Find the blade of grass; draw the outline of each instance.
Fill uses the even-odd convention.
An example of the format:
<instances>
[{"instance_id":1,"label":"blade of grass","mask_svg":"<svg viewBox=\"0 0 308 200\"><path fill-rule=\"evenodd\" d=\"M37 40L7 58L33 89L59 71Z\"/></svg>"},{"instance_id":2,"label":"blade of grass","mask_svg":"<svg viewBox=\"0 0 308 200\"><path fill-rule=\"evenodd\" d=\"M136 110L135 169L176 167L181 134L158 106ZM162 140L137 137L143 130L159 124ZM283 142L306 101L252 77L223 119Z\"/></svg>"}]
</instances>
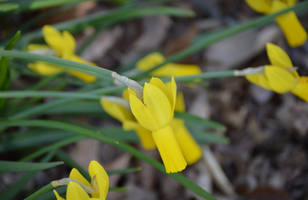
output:
<instances>
[{"instance_id":1,"label":"blade of grass","mask_svg":"<svg viewBox=\"0 0 308 200\"><path fill-rule=\"evenodd\" d=\"M26 148L49 144L50 143L55 142L69 138L73 136L72 134L64 131L49 130L43 129L32 129L22 132L16 132L18 133L11 132L10 134L6 134L2 135L1 139L0 148L0 153L10 152L15 151ZM44 134L40 133L44 132Z\"/></svg>"},{"instance_id":2,"label":"blade of grass","mask_svg":"<svg viewBox=\"0 0 308 200\"><path fill-rule=\"evenodd\" d=\"M28 173L24 176L8 189L1 194L0 195L0 199L11 199L20 192L20 191L29 181L33 179L37 172L35 170L34 172L30 172ZM53 151L49 152L40 162L43 163L47 162L53 158L55 152Z\"/></svg>"},{"instance_id":3,"label":"blade of grass","mask_svg":"<svg viewBox=\"0 0 308 200\"><path fill-rule=\"evenodd\" d=\"M47 169L63 164L63 162L59 162L41 163L34 163L18 162L4 161L0 161L0 172L25 172L43 170Z\"/></svg>"},{"instance_id":4,"label":"blade of grass","mask_svg":"<svg viewBox=\"0 0 308 200\"><path fill-rule=\"evenodd\" d=\"M65 105L74 101L74 99L60 99L62 100L57 100L52 102L36 106L33 107L16 114L8 117L6 118L10 120L15 120L20 119L36 114L50 110L59 106ZM175 77L176 82L177 81L184 81L193 80L197 78L205 78L203 79L221 77L234 76L234 71L226 71L224 72L212 72L195 75L186 76L182 77ZM115 87L110 87L106 88L93 90L85 93L90 95L93 94L103 95L104 94L108 94L121 91L127 87L125 86L113 86ZM172 80L169 78L163 78L161 79L164 83ZM143 83L147 81L141 81L138 83Z\"/></svg>"},{"instance_id":5,"label":"blade of grass","mask_svg":"<svg viewBox=\"0 0 308 200\"><path fill-rule=\"evenodd\" d=\"M86 138L83 136L75 136L61 141L54 144L41 149L27 156L22 159L18 160L21 162L25 162L38 157L50 151L56 150L57 149L63 146L65 146L69 144L73 143L77 141Z\"/></svg>"},{"instance_id":6,"label":"blade of grass","mask_svg":"<svg viewBox=\"0 0 308 200\"><path fill-rule=\"evenodd\" d=\"M63 66L61 67L77 70L82 72L91 73L94 75L98 75L96 74L107 76L106 78L111 77L111 75L112 71L102 68L87 64L59 58L55 57L39 55L36 54L26 53L16 51L12 51L0 50L0 56L11 57L18 58L31 61L44 61L57 66Z\"/></svg>"},{"instance_id":7,"label":"blade of grass","mask_svg":"<svg viewBox=\"0 0 308 200\"><path fill-rule=\"evenodd\" d=\"M140 171L141 169L141 167L137 167L133 168L123 169L115 170L107 171L107 173L110 177L110 175L123 174L131 173Z\"/></svg>"},{"instance_id":8,"label":"blade of grass","mask_svg":"<svg viewBox=\"0 0 308 200\"><path fill-rule=\"evenodd\" d=\"M165 169L163 165L142 153L130 146L122 142L114 140L108 137L93 131L76 126L71 125L60 122L53 121L33 120L17 120L15 121L0 121L0 126L27 126L36 127L55 128L62 130L69 131L83 137L87 137L96 139L102 142L107 143L128 153L129 153L137 158L146 162L153 166L155 168L165 174ZM210 200L215 200L215 198L200 187L182 175L174 173L176 174L167 174L176 180L184 186L192 191L201 197Z\"/></svg>"},{"instance_id":9,"label":"blade of grass","mask_svg":"<svg viewBox=\"0 0 308 200\"><path fill-rule=\"evenodd\" d=\"M6 57L2 56L0 60L0 91L4 91L9 89L10 87L10 81L9 62L10 57ZM17 42L19 40L21 33L19 30L14 36L7 44L4 49L7 50L11 50ZM6 102L6 100L4 99L0 99L0 116L2 115Z\"/></svg>"},{"instance_id":10,"label":"blade of grass","mask_svg":"<svg viewBox=\"0 0 308 200\"><path fill-rule=\"evenodd\" d=\"M8 92L0 92L0 99L3 98L15 98L34 97L51 97L60 98L85 99L100 100L101 97L98 95L90 95L85 93L75 92L62 92L44 91L10 91Z\"/></svg>"},{"instance_id":11,"label":"blade of grass","mask_svg":"<svg viewBox=\"0 0 308 200\"><path fill-rule=\"evenodd\" d=\"M208 129L210 128L225 131L226 129L226 127L221 124L218 123L211 120L205 119L185 112L175 112L174 116L177 118L181 118L181 119L185 120L185 124L198 127L203 127Z\"/></svg>"},{"instance_id":12,"label":"blade of grass","mask_svg":"<svg viewBox=\"0 0 308 200\"><path fill-rule=\"evenodd\" d=\"M12 7L10 10L6 10L6 12L10 11L19 12L30 10L34 10L44 8L50 7L57 6L64 4L70 3L88 1L86 0L34 0L36 1L30 0L10 0L10 4L18 5L19 6L15 6L14 9ZM3 3L5 4L0 4L0 6L6 6L7 3ZM96 0L92 0L94 1Z\"/></svg>"}]
</instances>

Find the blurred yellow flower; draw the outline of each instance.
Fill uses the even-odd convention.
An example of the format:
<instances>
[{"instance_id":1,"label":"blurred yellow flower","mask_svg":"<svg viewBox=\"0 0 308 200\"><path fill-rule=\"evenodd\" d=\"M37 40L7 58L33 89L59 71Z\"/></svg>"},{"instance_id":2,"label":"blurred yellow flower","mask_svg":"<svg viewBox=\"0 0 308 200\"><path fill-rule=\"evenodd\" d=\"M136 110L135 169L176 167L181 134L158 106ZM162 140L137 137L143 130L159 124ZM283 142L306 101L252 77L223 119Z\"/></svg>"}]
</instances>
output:
<instances>
[{"instance_id":1,"label":"blurred yellow flower","mask_svg":"<svg viewBox=\"0 0 308 200\"><path fill-rule=\"evenodd\" d=\"M78 170L74 168L71 172L69 178L69 179L73 180L68 183L68 184L66 196L67 200L86 200L90 199L94 200L105 200L108 192L109 186L109 179L107 174L103 167L96 161L91 161L89 167L89 172L91 179L91 183L90 183L80 174ZM84 191L84 186L92 189L94 193L91 193L91 199L89 196L85 190ZM53 190L57 200L65 200L64 198L60 197L56 190Z\"/></svg>"},{"instance_id":2,"label":"blurred yellow flower","mask_svg":"<svg viewBox=\"0 0 308 200\"><path fill-rule=\"evenodd\" d=\"M114 101L105 97L102 97L100 101L101 104L106 113L107 113L114 118L118 120L122 123L124 131L125 130L135 130L140 140L143 147L144 148L149 150L151 149L155 149L156 147L155 143L153 139L151 131L148 130L143 127L135 120L133 115L129 107L129 102L123 99L124 102L122 104ZM128 106L126 108L123 104L127 103ZM127 92L123 92L124 95ZM129 90L125 90L123 91L127 91Z\"/></svg>"},{"instance_id":3,"label":"blurred yellow flower","mask_svg":"<svg viewBox=\"0 0 308 200\"><path fill-rule=\"evenodd\" d=\"M96 66L95 64L82 59L82 58L74 54L75 46L76 46L74 37L70 33L66 31L60 32L51 26L49 25L45 25L42 30L44 39L47 45L36 44L32 44L28 45L28 49L31 53L40 54L59 57L61 58L83 63ZM78 78L88 83L96 81L96 77L91 75L74 70L70 69L65 69L61 67L49 64L48 63L39 61L40 62L30 63L28 65L29 68L39 74L46 76L52 75L59 72L64 70Z\"/></svg>"},{"instance_id":4,"label":"blurred yellow flower","mask_svg":"<svg viewBox=\"0 0 308 200\"><path fill-rule=\"evenodd\" d=\"M168 77L172 76L176 77L181 76L193 75L203 73L198 65L185 64L168 63L150 73L151 76L164 77ZM146 56L142 59L137 62L135 67L139 70L143 72L151 69L157 65L160 64L165 61L165 58L162 54L158 52L154 52Z\"/></svg>"},{"instance_id":5,"label":"blurred yellow flower","mask_svg":"<svg viewBox=\"0 0 308 200\"><path fill-rule=\"evenodd\" d=\"M294 70L293 65L289 57L279 46L267 42L267 51L268 57L272 65L266 65L264 69L264 73L260 74L246 75L246 79L255 84L266 89L274 91L278 93L283 93L290 92L301 98L307 102L308 102L308 84L307 77L300 77L296 71Z\"/></svg>"},{"instance_id":6,"label":"blurred yellow flower","mask_svg":"<svg viewBox=\"0 0 308 200\"><path fill-rule=\"evenodd\" d=\"M170 85L165 85L160 79L156 78L152 78L149 83L145 83L142 100L138 99L135 93L130 90L129 99L130 104L133 115L134 115L139 123L145 128L151 131L154 140L159 151L165 166L167 173L173 173L181 171L185 168L187 164L179 146L177 142L174 134L170 124L173 118L174 110L176 99L176 93L177 87L173 77Z\"/></svg>"},{"instance_id":7,"label":"blurred yellow flower","mask_svg":"<svg viewBox=\"0 0 308 200\"><path fill-rule=\"evenodd\" d=\"M276 17L275 19L278 24L282 30L285 36L287 41L291 47L295 47L303 45L307 39L307 33L299 21L294 11L290 11L288 12L283 14ZM292 6L296 3L297 0L274 0L276 1L268 0L246 0L247 3L251 8L260 13L267 14L278 12Z\"/></svg>"}]
</instances>

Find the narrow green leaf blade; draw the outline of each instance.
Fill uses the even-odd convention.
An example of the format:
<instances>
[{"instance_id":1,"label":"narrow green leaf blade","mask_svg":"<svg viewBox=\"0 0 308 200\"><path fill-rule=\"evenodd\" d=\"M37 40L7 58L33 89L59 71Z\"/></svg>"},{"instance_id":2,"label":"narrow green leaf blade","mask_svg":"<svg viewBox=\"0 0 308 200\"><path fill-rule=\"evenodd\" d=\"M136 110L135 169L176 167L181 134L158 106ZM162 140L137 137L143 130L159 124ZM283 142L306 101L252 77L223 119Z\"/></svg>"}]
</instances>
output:
<instances>
[{"instance_id":1,"label":"narrow green leaf blade","mask_svg":"<svg viewBox=\"0 0 308 200\"><path fill-rule=\"evenodd\" d=\"M137 158L142 160L148 163L158 170L162 172L162 173L166 173L165 168L161 163L145 155L129 145L122 142L114 140L110 138L95 131L89 130L81 127L68 124L60 122L53 121L35 120L17 120L15 121L0 121L0 127L21 126L41 127L50 128L55 128L72 132L78 135L87 137L91 138L107 143L128 153L129 153ZM214 197L193 182L182 175L177 173L172 174L166 174L172 177L180 183L187 188L191 190L198 195L208 200L216 200Z\"/></svg>"},{"instance_id":2,"label":"narrow green leaf blade","mask_svg":"<svg viewBox=\"0 0 308 200\"><path fill-rule=\"evenodd\" d=\"M0 62L0 91L4 91L9 89L10 87L10 82L9 63L9 57L1 57ZM11 50L17 42L19 40L21 33L19 30L14 36L7 44L4 49L7 50ZM0 99L0 116L1 116L6 103L6 100L4 99Z\"/></svg>"},{"instance_id":3,"label":"narrow green leaf blade","mask_svg":"<svg viewBox=\"0 0 308 200\"><path fill-rule=\"evenodd\" d=\"M179 118L185 120L185 124L189 126L190 125L192 126L201 127L209 129L215 129L225 131L226 129L226 127L221 124L218 123L211 120L205 119L185 112L175 112L174 116L177 118Z\"/></svg>"},{"instance_id":4,"label":"narrow green leaf blade","mask_svg":"<svg viewBox=\"0 0 308 200\"><path fill-rule=\"evenodd\" d=\"M47 169L63 164L63 162L59 162L41 163L34 163L18 162L4 161L0 161L0 172L20 172L35 171Z\"/></svg>"}]
</instances>

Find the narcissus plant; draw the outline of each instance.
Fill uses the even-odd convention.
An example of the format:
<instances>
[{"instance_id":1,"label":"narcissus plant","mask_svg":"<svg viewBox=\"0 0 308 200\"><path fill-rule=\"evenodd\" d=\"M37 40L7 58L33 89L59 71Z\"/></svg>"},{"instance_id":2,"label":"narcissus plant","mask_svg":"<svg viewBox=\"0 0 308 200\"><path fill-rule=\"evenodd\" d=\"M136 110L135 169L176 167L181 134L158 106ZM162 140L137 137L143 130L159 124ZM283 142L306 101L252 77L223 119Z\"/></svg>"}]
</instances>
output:
<instances>
[{"instance_id":1,"label":"narcissus plant","mask_svg":"<svg viewBox=\"0 0 308 200\"><path fill-rule=\"evenodd\" d=\"M274 91L281 94L283 93L290 92L301 98L307 102L308 102L308 77L300 77L296 71L289 57L279 46L267 42L266 50L267 48L267 54L270 61L272 65L267 65L263 68L263 72L258 74L248 75L245 76L247 80L263 88Z\"/></svg>"},{"instance_id":2,"label":"narcissus plant","mask_svg":"<svg viewBox=\"0 0 308 200\"><path fill-rule=\"evenodd\" d=\"M58 181L53 181L52 183L54 187L62 185L68 185L67 189L66 198L68 200L86 200L90 199L94 200L105 200L108 192L109 186L109 179L107 174L103 167L96 161L91 161L89 167L89 172L91 179L91 184L82 176L78 170L74 168L71 172L68 179L62 179ZM58 194L56 190L53 190L57 200L66 200Z\"/></svg>"},{"instance_id":3,"label":"narcissus plant","mask_svg":"<svg viewBox=\"0 0 308 200\"><path fill-rule=\"evenodd\" d=\"M145 83L143 93L142 99L139 99L134 92L130 90L129 100L131 108L133 114L136 118L139 123L145 128L151 131L153 138L163 160L167 173L173 173L181 171L186 168L187 164L179 146L176 139L173 131L170 125L173 118L174 111L176 100L177 87L173 77L170 85L165 85L160 79L156 78L152 78L149 83Z\"/></svg>"}]
</instances>

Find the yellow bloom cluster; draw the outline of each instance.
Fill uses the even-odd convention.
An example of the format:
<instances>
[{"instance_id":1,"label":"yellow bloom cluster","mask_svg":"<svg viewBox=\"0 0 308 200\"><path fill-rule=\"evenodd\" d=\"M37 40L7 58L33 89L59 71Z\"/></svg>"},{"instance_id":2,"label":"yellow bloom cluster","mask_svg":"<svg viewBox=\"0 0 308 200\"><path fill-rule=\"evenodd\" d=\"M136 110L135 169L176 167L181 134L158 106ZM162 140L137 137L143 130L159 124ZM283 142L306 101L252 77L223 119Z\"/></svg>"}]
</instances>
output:
<instances>
[{"instance_id":1,"label":"yellow bloom cluster","mask_svg":"<svg viewBox=\"0 0 308 200\"><path fill-rule=\"evenodd\" d=\"M108 192L109 186L109 179L107 174L103 167L96 161L91 161L89 167L89 171L88 169L91 179L91 183L90 183L80 174L78 170L74 168L71 172L69 176L70 181L71 180L68 184L67 190L66 197L67 200L105 200ZM57 192L56 190L53 190L57 200L66 200L60 196ZM91 199L90 197L84 189L84 187L90 188L93 192L91 194Z\"/></svg>"},{"instance_id":2,"label":"yellow bloom cluster","mask_svg":"<svg viewBox=\"0 0 308 200\"><path fill-rule=\"evenodd\" d=\"M272 65L266 65L264 69L264 73L262 74L246 75L246 79L255 84L266 89L274 91L278 93L283 93L290 92L301 98L307 102L308 102L308 77L300 77L293 67L293 65L289 57L279 46L267 42L266 50L267 48L267 54L270 61Z\"/></svg>"},{"instance_id":3,"label":"yellow bloom cluster","mask_svg":"<svg viewBox=\"0 0 308 200\"><path fill-rule=\"evenodd\" d=\"M32 44L28 45L28 50L32 53L47 55L59 57L65 59L71 60L77 62L84 63L96 66L93 62L89 62L74 54L76 43L74 37L70 33L66 31L60 32L51 26L49 25L45 25L42 30L43 36L45 41L47 45L36 44ZM94 76L70 69L65 69L61 67L49 64L45 62L38 61L38 62L28 64L29 68L37 73L45 76L49 76L65 70L65 71L82 80L88 83L96 81L96 77Z\"/></svg>"},{"instance_id":4,"label":"yellow bloom cluster","mask_svg":"<svg viewBox=\"0 0 308 200\"><path fill-rule=\"evenodd\" d=\"M290 11L288 12L283 14L276 17L275 19L278 24L282 30L285 36L287 41L291 47L295 47L300 46L306 42L307 38L307 33L299 21L294 11ZM296 0L273 0L275 1L269 0L246 0L247 4L253 9L258 12L265 14L269 14L273 13L278 12L294 5L298 1Z\"/></svg>"},{"instance_id":5,"label":"yellow bloom cluster","mask_svg":"<svg viewBox=\"0 0 308 200\"><path fill-rule=\"evenodd\" d=\"M202 152L200 147L191 135L185 126L184 121L180 119L173 118L173 114L174 110L181 112L185 111L185 107L183 95L182 93L176 94L176 84L173 77L171 83L164 84L159 78L152 78L149 84L145 84L144 90L143 101L139 100L136 96L134 92L130 90L129 99L131 110L120 104L102 97L101 103L105 111L109 114L123 123L123 130L135 130L141 141L141 143L145 149L153 149L157 147L159 151L166 168L167 173L177 172L183 170L186 166L186 162L190 165L199 160L202 155ZM127 99L127 93L124 93L123 97ZM132 117L134 115L138 122Z\"/></svg>"}]
</instances>

